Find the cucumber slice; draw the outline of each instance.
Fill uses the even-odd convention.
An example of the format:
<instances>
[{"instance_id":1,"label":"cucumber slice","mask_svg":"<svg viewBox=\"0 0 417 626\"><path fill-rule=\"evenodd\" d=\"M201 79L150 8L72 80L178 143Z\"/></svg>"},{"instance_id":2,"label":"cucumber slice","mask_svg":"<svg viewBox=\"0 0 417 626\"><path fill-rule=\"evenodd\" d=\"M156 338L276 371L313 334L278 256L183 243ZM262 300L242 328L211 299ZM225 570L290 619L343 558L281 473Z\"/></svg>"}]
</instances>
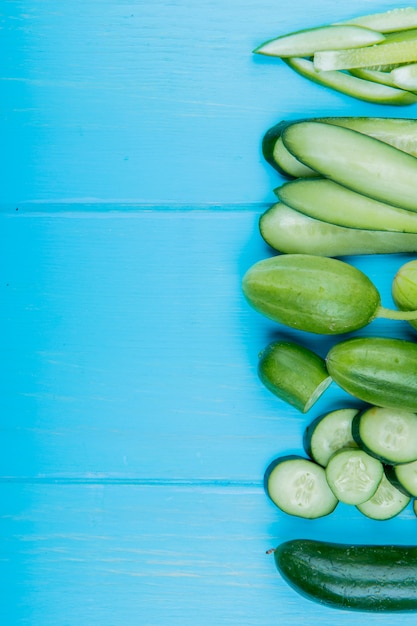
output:
<instances>
[{"instance_id":1,"label":"cucumber slice","mask_svg":"<svg viewBox=\"0 0 417 626\"><path fill-rule=\"evenodd\" d=\"M417 63L413 63L404 65L392 70L389 75L391 79L393 87L395 86L412 91L417 91Z\"/></svg>"},{"instance_id":2,"label":"cucumber slice","mask_svg":"<svg viewBox=\"0 0 417 626\"><path fill-rule=\"evenodd\" d=\"M283 253L295 253L331 257L351 255L385 254L405 252L417 252L417 235L413 234L383 231L375 231L346 228L314 219L294 210L282 203L276 203L264 212L261 216L259 222L260 233L266 243L276 250Z\"/></svg>"},{"instance_id":3,"label":"cucumber slice","mask_svg":"<svg viewBox=\"0 0 417 626\"><path fill-rule=\"evenodd\" d=\"M403 89L409 89L401 85L395 84L390 72L386 72L382 71L374 70L367 68L351 68L349 71L350 74L356 77L373 82L384 85L392 87L399 87Z\"/></svg>"},{"instance_id":4,"label":"cucumber slice","mask_svg":"<svg viewBox=\"0 0 417 626\"><path fill-rule=\"evenodd\" d=\"M335 452L329 460L325 469L326 478L330 488L338 500L347 504L358 505L370 499L375 493L381 481L383 474L383 465L379 460L369 455L363 450L351 448L345 448Z\"/></svg>"},{"instance_id":5,"label":"cucumber slice","mask_svg":"<svg viewBox=\"0 0 417 626\"><path fill-rule=\"evenodd\" d=\"M303 518L314 519L328 515L333 512L338 503L327 482L324 469L312 461L296 455L292 455L276 459L270 464L265 473L264 484L267 495L277 507L287 514Z\"/></svg>"},{"instance_id":6,"label":"cucumber slice","mask_svg":"<svg viewBox=\"0 0 417 626\"><path fill-rule=\"evenodd\" d=\"M311 56L317 51L361 47L376 44L385 40L384 35L375 31L374 29L368 29L361 26L351 25L327 25L314 28L301 30L269 40L263 43L254 50L254 53L278 57L307 56Z\"/></svg>"},{"instance_id":7,"label":"cucumber slice","mask_svg":"<svg viewBox=\"0 0 417 626\"><path fill-rule=\"evenodd\" d=\"M383 12L360 16L334 24L348 24L364 26L364 27L376 30L383 33L389 33L395 31L405 30L417 27L417 10L413 7L407 7L403 8L396 8Z\"/></svg>"},{"instance_id":8,"label":"cucumber slice","mask_svg":"<svg viewBox=\"0 0 417 626\"><path fill-rule=\"evenodd\" d=\"M403 511L409 504L411 498L403 493L398 489L383 475L380 483L374 495L364 503L357 505L357 509L368 518L379 521L384 521L393 518Z\"/></svg>"},{"instance_id":9,"label":"cucumber slice","mask_svg":"<svg viewBox=\"0 0 417 626\"><path fill-rule=\"evenodd\" d=\"M303 413L306 413L325 391L331 382L322 358L303 346L287 341L276 341L269 344L259 355L258 372L259 377L263 384L274 394Z\"/></svg>"},{"instance_id":10,"label":"cucumber slice","mask_svg":"<svg viewBox=\"0 0 417 626\"><path fill-rule=\"evenodd\" d=\"M311 121L292 124L283 130L282 137L285 146L297 159L326 177L362 194L404 209L417 211L417 158L383 142L353 130L334 125Z\"/></svg>"},{"instance_id":11,"label":"cucumber slice","mask_svg":"<svg viewBox=\"0 0 417 626\"><path fill-rule=\"evenodd\" d=\"M385 473L389 481L398 489L406 495L413 497L417 497L417 461L415 461L410 463L397 465L398 466L385 466Z\"/></svg>"},{"instance_id":12,"label":"cucumber slice","mask_svg":"<svg viewBox=\"0 0 417 626\"><path fill-rule=\"evenodd\" d=\"M372 103L385 104L395 106L402 106L414 104L417 100L417 95L401 89L379 84L366 80L338 71L319 72L315 70L313 61L307 59L296 57L291 57L283 60L288 66L302 76L316 83L357 99Z\"/></svg>"},{"instance_id":13,"label":"cucumber slice","mask_svg":"<svg viewBox=\"0 0 417 626\"><path fill-rule=\"evenodd\" d=\"M352 436L352 422L354 417L359 413L359 409L349 408L342 408L317 417L312 423L308 425L304 433L303 441L303 445L306 452L315 462L324 467L328 464L330 457L339 449L347 447L358 447Z\"/></svg>"},{"instance_id":14,"label":"cucumber slice","mask_svg":"<svg viewBox=\"0 0 417 626\"><path fill-rule=\"evenodd\" d=\"M275 143L272 156L274 166L281 174L295 178L304 177L309 177L318 176L317 172L300 162L288 151L284 145L281 137L279 137Z\"/></svg>"},{"instance_id":15,"label":"cucumber slice","mask_svg":"<svg viewBox=\"0 0 417 626\"><path fill-rule=\"evenodd\" d=\"M276 195L284 204L313 218L341 226L360 229L377 230L417 233L417 213L392 206L373 199L351 190L331 180L322 178L311 178L309 179L300 179L283 184L275 190Z\"/></svg>"},{"instance_id":16,"label":"cucumber slice","mask_svg":"<svg viewBox=\"0 0 417 626\"><path fill-rule=\"evenodd\" d=\"M352 425L352 435L358 446L374 457L385 463L392 464L408 463L417 461L417 414L406 410L376 407L372 407L355 416Z\"/></svg>"},{"instance_id":17,"label":"cucumber slice","mask_svg":"<svg viewBox=\"0 0 417 626\"><path fill-rule=\"evenodd\" d=\"M393 63L408 63L417 61L417 38L404 41L395 41L387 43L383 43L367 47L346 49L342 50L333 50L319 51L314 54L314 66L317 71L329 71L344 70L354 68L363 68L378 65L385 65Z\"/></svg>"}]
</instances>

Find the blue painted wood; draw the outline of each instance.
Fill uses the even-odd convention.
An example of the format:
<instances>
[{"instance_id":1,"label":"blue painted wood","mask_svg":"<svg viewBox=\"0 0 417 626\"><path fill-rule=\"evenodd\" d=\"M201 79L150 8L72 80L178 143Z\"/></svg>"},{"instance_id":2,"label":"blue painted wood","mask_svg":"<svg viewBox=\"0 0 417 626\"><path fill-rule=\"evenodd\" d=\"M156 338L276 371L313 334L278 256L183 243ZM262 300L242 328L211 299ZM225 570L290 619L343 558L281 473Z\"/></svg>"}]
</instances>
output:
<instances>
[{"instance_id":1,"label":"blue painted wood","mask_svg":"<svg viewBox=\"0 0 417 626\"><path fill-rule=\"evenodd\" d=\"M313 6L302 1L283 8L271 0L192 3L186 0L123 3L112 0L59 2L15 0L2 5L1 116L0 299L1 393L0 408L0 577L3 591L0 615L2 625L134 626L240 624L302 623L306 617L323 624L354 624L358 615L330 611L299 598L278 576L265 550L285 539L302 536L340 540L414 541L415 518L410 506L396 519L382 524L365 519L354 507L340 506L331 517L313 522L287 518L268 502L261 486L264 469L277 453L300 452L303 429L317 414L351 400L334 385L306 417L280 402L261 385L256 374L258 351L278 333L303 342L325 356L331 341L278 328L248 308L239 288L244 271L255 261L271 253L261 241L257 228L258 215L275 199L272 190L282 179L261 160L261 135L279 119L310 115L415 115L415 108L399 109L363 104L308 83L278 62L254 57L250 51L264 39L292 30L391 7L391 2L354 1L347 7L322 0ZM385 305L391 305L390 284L397 268L410 256L353 259L379 287ZM407 324L379 321L360 332L415 337ZM367 615L370 624L392 624L392 616ZM400 620L414 624L413 615Z\"/></svg>"}]
</instances>

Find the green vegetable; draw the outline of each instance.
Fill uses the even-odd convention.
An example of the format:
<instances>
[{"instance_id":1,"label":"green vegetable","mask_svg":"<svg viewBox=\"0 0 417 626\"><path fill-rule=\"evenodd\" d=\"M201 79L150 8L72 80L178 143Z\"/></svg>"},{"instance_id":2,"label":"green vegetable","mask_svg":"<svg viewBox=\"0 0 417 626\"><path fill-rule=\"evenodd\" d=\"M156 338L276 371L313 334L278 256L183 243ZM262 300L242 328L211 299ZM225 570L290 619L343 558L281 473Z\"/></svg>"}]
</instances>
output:
<instances>
[{"instance_id":1,"label":"green vegetable","mask_svg":"<svg viewBox=\"0 0 417 626\"><path fill-rule=\"evenodd\" d=\"M389 75L393 85L401 88L413 91L417 91L417 63L413 63L407 65L401 66L392 70Z\"/></svg>"},{"instance_id":2,"label":"green vegetable","mask_svg":"<svg viewBox=\"0 0 417 626\"><path fill-rule=\"evenodd\" d=\"M357 505L357 509L365 516L378 521L383 521L391 519L399 514L406 508L412 498L405 494L392 484L384 474L376 491L372 498L361 504Z\"/></svg>"},{"instance_id":3,"label":"green vegetable","mask_svg":"<svg viewBox=\"0 0 417 626\"><path fill-rule=\"evenodd\" d=\"M304 433L303 440L303 445L306 452L315 462L324 467L328 464L330 458L337 450L347 447L358 447L352 436L352 423L353 419L358 413L360 409L350 408L341 408L321 415L314 419L307 427Z\"/></svg>"},{"instance_id":4,"label":"green vegetable","mask_svg":"<svg viewBox=\"0 0 417 626\"><path fill-rule=\"evenodd\" d=\"M402 265L397 272L392 283L392 296L396 305L400 310L407 311L412 310L414 303L417 309L417 260L412 260ZM410 321L411 326L417 329L417 321Z\"/></svg>"},{"instance_id":5,"label":"green vegetable","mask_svg":"<svg viewBox=\"0 0 417 626\"><path fill-rule=\"evenodd\" d=\"M270 464L265 473L264 484L267 494L275 505L287 514L308 519L316 519L332 513L339 502L331 491L327 482L324 469L310 460L296 455L289 455L276 459Z\"/></svg>"},{"instance_id":6,"label":"green vegetable","mask_svg":"<svg viewBox=\"0 0 417 626\"><path fill-rule=\"evenodd\" d=\"M354 266L339 260L311 255L288 254L272 257L255 263L244 275L242 283L243 292L250 305L260 313L277 322L296 329L319 334L337 334L356 330L365 326L378 316L393 319L416 319L417 312L407 312L391 311L381 306L379 293L368 277Z\"/></svg>"},{"instance_id":7,"label":"green vegetable","mask_svg":"<svg viewBox=\"0 0 417 626\"><path fill-rule=\"evenodd\" d=\"M378 45L360 48L353 48L342 50L333 50L317 51L314 55L314 68L318 71L326 71L343 70L353 68L365 68L370 66L400 63L408 63L417 61L417 50L416 41L414 40L384 42Z\"/></svg>"},{"instance_id":8,"label":"green vegetable","mask_svg":"<svg viewBox=\"0 0 417 626\"><path fill-rule=\"evenodd\" d=\"M417 27L417 10L413 7L408 7L404 8L396 8L383 12L360 16L339 22L336 24L350 24L357 25L372 29L377 30L383 33L389 33L395 31L400 31L410 29Z\"/></svg>"},{"instance_id":9,"label":"green vegetable","mask_svg":"<svg viewBox=\"0 0 417 626\"><path fill-rule=\"evenodd\" d=\"M363 503L370 499L375 493L382 479L384 470L381 462L368 454L363 449L348 447L339 449L332 455L327 464L325 469L326 479L332 491L337 499L346 504L358 505Z\"/></svg>"},{"instance_id":10,"label":"green vegetable","mask_svg":"<svg viewBox=\"0 0 417 626\"><path fill-rule=\"evenodd\" d=\"M301 179L285 183L275 190L278 197L284 204L313 218L341 226L360 229L394 231L412 233L417 234L417 212L407 211L379 201L356 192L328 179L322 178L312 178L310 179Z\"/></svg>"},{"instance_id":11,"label":"green vegetable","mask_svg":"<svg viewBox=\"0 0 417 626\"><path fill-rule=\"evenodd\" d=\"M276 567L285 580L299 593L309 599L333 608L375 612L401 612L417 610L417 547L400 545L361 545L341 544L302 539L295 539L281 544L273 551Z\"/></svg>"},{"instance_id":12,"label":"green vegetable","mask_svg":"<svg viewBox=\"0 0 417 626\"><path fill-rule=\"evenodd\" d=\"M269 344L260 354L258 368L259 378L271 392L303 413L307 412L329 386L331 382L323 359L308 349L292 342L284 341L276 341Z\"/></svg>"},{"instance_id":13,"label":"green vegetable","mask_svg":"<svg viewBox=\"0 0 417 626\"><path fill-rule=\"evenodd\" d=\"M374 138L353 130L329 124L311 121L294 123L288 126L282 131L282 139L285 146L296 158L322 175L352 190L381 201L408 210L417 211L417 195L415 191L417 183L417 158Z\"/></svg>"},{"instance_id":14,"label":"green vegetable","mask_svg":"<svg viewBox=\"0 0 417 626\"><path fill-rule=\"evenodd\" d=\"M326 360L327 368L333 380L343 389L350 394L363 401L373 405L417 412L417 344L408 340L380 337L355 337L341 342L332 347L328 353Z\"/></svg>"},{"instance_id":15,"label":"green vegetable","mask_svg":"<svg viewBox=\"0 0 417 626\"><path fill-rule=\"evenodd\" d=\"M293 254L302 254L334 257L348 255L355 255L384 254L417 251L417 235L413 234L384 231L375 231L342 227L309 217L279 202L270 207L260 216L259 223L260 233L266 243L279 252Z\"/></svg>"}]
</instances>

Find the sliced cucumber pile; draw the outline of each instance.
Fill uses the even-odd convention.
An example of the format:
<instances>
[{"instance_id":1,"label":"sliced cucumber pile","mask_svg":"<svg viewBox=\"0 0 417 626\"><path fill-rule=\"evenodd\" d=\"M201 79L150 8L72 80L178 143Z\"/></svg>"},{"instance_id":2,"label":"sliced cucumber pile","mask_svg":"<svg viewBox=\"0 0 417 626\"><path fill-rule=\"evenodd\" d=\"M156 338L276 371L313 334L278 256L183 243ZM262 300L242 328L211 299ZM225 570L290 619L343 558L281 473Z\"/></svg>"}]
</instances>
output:
<instances>
[{"instance_id":1,"label":"sliced cucumber pile","mask_svg":"<svg viewBox=\"0 0 417 626\"><path fill-rule=\"evenodd\" d=\"M326 516L333 512L339 502L354 506L366 517L380 521L391 519L400 514L417 495L417 453L416 436L417 414L404 411L371 406L361 407L343 407L316 417L305 429L303 440L304 450L307 456L295 455L278 457L270 463L265 472L264 485L269 498L280 510L290 515L310 519Z\"/></svg>"},{"instance_id":2,"label":"sliced cucumber pile","mask_svg":"<svg viewBox=\"0 0 417 626\"><path fill-rule=\"evenodd\" d=\"M408 7L374 14L361 16L342 22L300 30L269 39L254 49L253 53L281 58L290 68L311 81L358 99L375 103L395 105L409 105L417 102L417 72L411 65L417 62L417 8Z\"/></svg>"},{"instance_id":3,"label":"sliced cucumber pile","mask_svg":"<svg viewBox=\"0 0 417 626\"><path fill-rule=\"evenodd\" d=\"M361 254L417 252L417 203L415 191L417 184L417 119L378 118L326 117L280 122L269 129L263 137L262 148L264 159L289 181L274 189L279 201L260 217L259 226L262 237L275 250L286 253L310 253L321 256L339 256Z\"/></svg>"}]
</instances>

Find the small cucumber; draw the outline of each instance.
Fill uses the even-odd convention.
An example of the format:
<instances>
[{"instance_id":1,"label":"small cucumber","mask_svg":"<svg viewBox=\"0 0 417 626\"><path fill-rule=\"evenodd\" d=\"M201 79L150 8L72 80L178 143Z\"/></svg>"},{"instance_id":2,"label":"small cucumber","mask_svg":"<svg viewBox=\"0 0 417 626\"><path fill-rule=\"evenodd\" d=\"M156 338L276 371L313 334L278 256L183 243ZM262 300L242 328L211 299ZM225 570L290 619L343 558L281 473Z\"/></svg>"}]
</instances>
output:
<instances>
[{"instance_id":1,"label":"small cucumber","mask_svg":"<svg viewBox=\"0 0 417 626\"><path fill-rule=\"evenodd\" d=\"M260 216L259 223L260 234L268 245L280 252L290 254L303 254L320 256L337 257L348 255L386 254L417 251L417 235L405 233L346 228L311 218L279 202L270 207Z\"/></svg>"},{"instance_id":2,"label":"small cucumber","mask_svg":"<svg viewBox=\"0 0 417 626\"><path fill-rule=\"evenodd\" d=\"M417 344L407 340L382 337L355 337L341 342L333 346L328 353L326 360L327 368L333 380L344 390L359 399L372 405L417 412Z\"/></svg>"},{"instance_id":3,"label":"small cucumber","mask_svg":"<svg viewBox=\"0 0 417 626\"><path fill-rule=\"evenodd\" d=\"M323 605L339 609L375 612L404 612L417 610L417 547L401 545L362 545L342 544L302 539L294 539L281 544L273 551L276 567L286 582L302 595Z\"/></svg>"},{"instance_id":4,"label":"small cucumber","mask_svg":"<svg viewBox=\"0 0 417 626\"><path fill-rule=\"evenodd\" d=\"M375 45L367 47L338 50L331 50L319 51L315 53L313 62L315 70L320 72L327 71L344 70L354 68L365 68L371 66L392 64L399 63L408 63L417 61L417 47L415 38L410 40L385 42Z\"/></svg>"},{"instance_id":5,"label":"small cucumber","mask_svg":"<svg viewBox=\"0 0 417 626\"><path fill-rule=\"evenodd\" d=\"M389 33L395 31L399 31L411 29L417 27L417 9L413 7L407 7L403 8L396 8L383 12L356 17L334 24L348 24L357 25L376 30L383 33Z\"/></svg>"},{"instance_id":6,"label":"small cucumber","mask_svg":"<svg viewBox=\"0 0 417 626\"><path fill-rule=\"evenodd\" d=\"M275 459L267 468L264 478L264 486L267 494L275 505L284 512L290 515L308 519L316 519L328 515L333 512L338 503L337 499L331 491L327 482L324 469L310 460L297 455L290 455Z\"/></svg>"},{"instance_id":7,"label":"small cucumber","mask_svg":"<svg viewBox=\"0 0 417 626\"><path fill-rule=\"evenodd\" d=\"M331 456L339 449L349 447L358 447L352 436L352 422L354 417L359 413L359 409L351 408L341 408L319 416L312 421L307 427L304 433L303 440L303 445L306 452L315 462L324 467L328 464Z\"/></svg>"},{"instance_id":8,"label":"small cucumber","mask_svg":"<svg viewBox=\"0 0 417 626\"><path fill-rule=\"evenodd\" d=\"M417 460L417 413L396 408L371 407L354 416L352 427L352 434L359 447L386 464L392 464L409 463Z\"/></svg>"},{"instance_id":9,"label":"small cucumber","mask_svg":"<svg viewBox=\"0 0 417 626\"><path fill-rule=\"evenodd\" d=\"M392 87L362 79L340 71L332 71L320 72L315 69L313 61L300 57L290 57L283 60L289 67L300 75L308 79L313 82L354 98L367 102L395 106L403 106L413 104L417 102L417 94L396 87Z\"/></svg>"},{"instance_id":10,"label":"small cucumber","mask_svg":"<svg viewBox=\"0 0 417 626\"><path fill-rule=\"evenodd\" d=\"M277 57L312 56L317 50L329 50L359 47L376 44L385 40L384 34L379 33L374 29L369 29L361 26L351 25L327 25L298 31L269 40L263 43L254 50L254 53Z\"/></svg>"},{"instance_id":11,"label":"small cucumber","mask_svg":"<svg viewBox=\"0 0 417 626\"><path fill-rule=\"evenodd\" d=\"M398 270L393 280L392 287L392 296L395 303L398 308L403 311L412 310L415 303L417 309L417 260L412 260L402 265ZM417 321L410 321L411 326L417 329Z\"/></svg>"},{"instance_id":12,"label":"small cucumber","mask_svg":"<svg viewBox=\"0 0 417 626\"><path fill-rule=\"evenodd\" d=\"M303 331L320 334L336 334L350 332L364 327L377 317L403 320L416 319L417 311L392 311L381 306L380 296L376 288L369 278L356 267L337 259L301 254L286 254L265 259L254 264L245 274L242 281L243 292L248 302L255 310L278 323Z\"/></svg>"},{"instance_id":13,"label":"small cucumber","mask_svg":"<svg viewBox=\"0 0 417 626\"><path fill-rule=\"evenodd\" d=\"M345 504L358 505L363 503L370 499L375 493L382 479L384 471L383 464L377 459L368 454L363 449L347 447L337 450L331 457L328 462L325 469L326 477L329 486L337 499Z\"/></svg>"},{"instance_id":14,"label":"small cucumber","mask_svg":"<svg viewBox=\"0 0 417 626\"><path fill-rule=\"evenodd\" d=\"M361 504L357 505L357 509L364 515L369 518L374 520L381 521L389 520L398 515L407 507L412 497L405 494L391 483L384 474L378 487L374 495L367 501Z\"/></svg>"},{"instance_id":15,"label":"small cucumber","mask_svg":"<svg viewBox=\"0 0 417 626\"><path fill-rule=\"evenodd\" d=\"M269 344L259 355L258 374L261 381L269 390L281 399L294 407L302 413L306 413L325 391L331 382L323 359L305 347L286 341L276 341Z\"/></svg>"},{"instance_id":16,"label":"small cucumber","mask_svg":"<svg viewBox=\"0 0 417 626\"><path fill-rule=\"evenodd\" d=\"M415 191L417 184L417 158L374 138L353 130L334 125L312 121L305 121L289 125L282 131L282 138L285 146L296 158L322 175L353 190L381 201L404 209L417 211L417 195Z\"/></svg>"},{"instance_id":17,"label":"small cucumber","mask_svg":"<svg viewBox=\"0 0 417 626\"><path fill-rule=\"evenodd\" d=\"M341 226L362 229L405 232L417 234L417 213L392 206L351 190L331 180L317 177L309 179L301 179L285 183L275 190L276 195L284 204L313 218Z\"/></svg>"}]
</instances>

